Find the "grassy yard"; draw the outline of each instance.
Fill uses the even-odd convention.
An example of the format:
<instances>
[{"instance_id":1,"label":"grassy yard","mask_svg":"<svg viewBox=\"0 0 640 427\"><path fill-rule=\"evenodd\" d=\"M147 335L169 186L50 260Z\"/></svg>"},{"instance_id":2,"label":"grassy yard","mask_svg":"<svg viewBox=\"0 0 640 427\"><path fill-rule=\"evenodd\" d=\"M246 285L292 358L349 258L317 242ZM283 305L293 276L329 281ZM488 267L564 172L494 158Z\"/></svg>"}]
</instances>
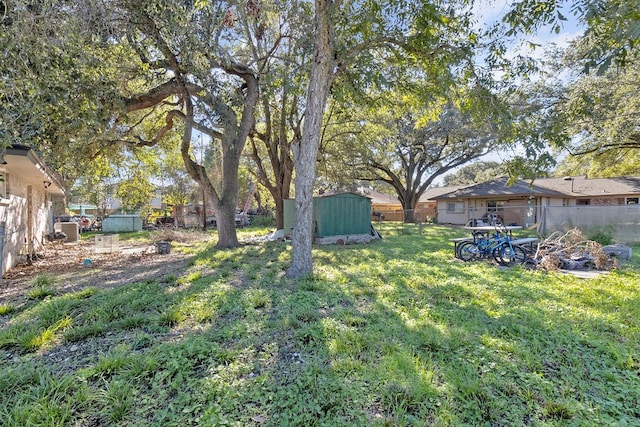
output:
<instances>
[{"instance_id":1,"label":"grassy yard","mask_svg":"<svg viewBox=\"0 0 640 427\"><path fill-rule=\"evenodd\" d=\"M635 247L632 261L615 272L588 280L562 274L497 268L487 263L464 263L453 260L449 238L461 235L460 231L440 226L425 227L421 234L409 226L383 226L383 240L367 245L315 247L316 277L293 283L283 277L290 260L290 243L251 243L232 251L215 251L211 245L173 247L193 254L188 269L159 281L133 283L113 289L88 288L72 293L62 293L60 279L40 275L20 304L0 303L0 426L90 426L95 425L140 426L314 426L415 426L640 425L640 247Z\"/></svg>"}]
</instances>

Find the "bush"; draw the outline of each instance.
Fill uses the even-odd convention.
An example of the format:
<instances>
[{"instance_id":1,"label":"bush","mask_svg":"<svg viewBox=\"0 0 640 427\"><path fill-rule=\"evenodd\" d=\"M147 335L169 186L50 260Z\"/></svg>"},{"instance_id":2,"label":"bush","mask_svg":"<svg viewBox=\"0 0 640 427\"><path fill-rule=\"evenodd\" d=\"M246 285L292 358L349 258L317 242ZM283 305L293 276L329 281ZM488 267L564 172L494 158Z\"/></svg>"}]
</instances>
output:
<instances>
[{"instance_id":1,"label":"bush","mask_svg":"<svg viewBox=\"0 0 640 427\"><path fill-rule=\"evenodd\" d=\"M610 230L604 229L593 229L587 234L588 239L596 242L604 246L609 245L615 243L612 234Z\"/></svg>"},{"instance_id":2,"label":"bush","mask_svg":"<svg viewBox=\"0 0 640 427\"><path fill-rule=\"evenodd\" d=\"M261 215L251 216L251 225L253 226L264 227L270 227L275 225L275 221L274 217L270 216Z\"/></svg>"}]
</instances>

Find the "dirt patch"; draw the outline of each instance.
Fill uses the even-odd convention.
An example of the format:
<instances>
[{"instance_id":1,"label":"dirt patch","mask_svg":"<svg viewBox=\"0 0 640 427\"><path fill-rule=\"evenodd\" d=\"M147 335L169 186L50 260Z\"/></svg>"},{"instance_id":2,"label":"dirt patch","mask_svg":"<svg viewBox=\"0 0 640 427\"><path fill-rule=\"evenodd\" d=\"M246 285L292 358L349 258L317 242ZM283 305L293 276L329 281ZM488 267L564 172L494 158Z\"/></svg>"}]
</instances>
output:
<instances>
[{"instance_id":1,"label":"dirt patch","mask_svg":"<svg viewBox=\"0 0 640 427\"><path fill-rule=\"evenodd\" d=\"M151 235L143 241L129 242L120 242L118 250L112 253L96 253L94 239L84 240L76 244L50 245L33 263L20 265L5 273L0 291L0 302L8 303L22 299L33 286L34 279L41 275L54 277L56 291L60 293L75 292L88 287L105 289L118 287L129 283L160 279L169 275L176 274L184 270L190 256L174 248L167 254L159 254L154 242L162 240L188 245L210 240L211 236L204 233L185 232L181 233L174 231L170 235L164 234Z\"/></svg>"},{"instance_id":2,"label":"dirt patch","mask_svg":"<svg viewBox=\"0 0 640 427\"><path fill-rule=\"evenodd\" d=\"M0 289L0 303L9 304L18 310L29 304L28 294L34 287L35 278L45 275L53 279L53 290L56 296L77 292L86 288L113 289L132 283L148 281L160 281L171 275L178 277L187 269L192 255L186 253L182 249L211 242L212 236L201 232L174 230L153 233L139 241L120 241L117 250L112 253L96 253L95 239L91 238L74 244L48 246L33 263L17 266L5 274ZM134 341L135 331L108 332L76 342L61 340L55 345L42 348L33 353L25 353L19 349L0 349L0 361L15 364L28 360L44 361L49 365L55 364L58 370L72 372L84 366L91 366L99 357L117 344L124 342L130 343ZM155 341L170 342L180 340L187 333L193 333L192 329L184 328L153 334ZM159 253L155 242L171 242L171 250L165 254ZM11 320L11 316L0 316L0 327L5 327Z\"/></svg>"}]
</instances>

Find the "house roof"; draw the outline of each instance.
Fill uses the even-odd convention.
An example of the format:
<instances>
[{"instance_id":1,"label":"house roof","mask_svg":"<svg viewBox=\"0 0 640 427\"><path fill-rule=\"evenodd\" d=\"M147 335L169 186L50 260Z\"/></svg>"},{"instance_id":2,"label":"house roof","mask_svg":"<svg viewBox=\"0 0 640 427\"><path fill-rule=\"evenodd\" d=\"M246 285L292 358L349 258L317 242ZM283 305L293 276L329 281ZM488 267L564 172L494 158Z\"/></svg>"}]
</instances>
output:
<instances>
[{"instance_id":1,"label":"house roof","mask_svg":"<svg viewBox=\"0 0 640 427\"><path fill-rule=\"evenodd\" d=\"M426 190L420 198L418 202L427 202L433 200L437 197L457 190L466 187L464 186L447 186L445 187L432 187Z\"/></svg>"},{"instance_id":2,"label":"house roof","mask_svg":"<svg viewBox=\"0 0 640 427\"><path fill-rule=\"evenodd\" d=\"M502 178L462 188L431 198L437 200L447 199L474 198L496 196L525 196L570 197L574 198L579 197L611 196L616 195L640 195L640 177L596 178L589 178L585 176L575 176L577 177L553 178L543 178L535 180L533 186L529 181L518 180L511 186L507 185L507 178Z\"/></svg>"},{"instance_id":3,"label":"house roof","mask_svg":"<svg viewBox=\"0 0 640 427\"><path fill-rule=\"evenodd\" d=\"M39 158L33 149L27 146L18 144L14 144L5 150L4 157L6 163L3 167L7 172L18 176L25 182L39 188L44 188L47 193L59 196L65 196L65 191L61 179L58 174L49 169Z\"/></svg>"},{"instance_id":4,"label":"house roof","mask_svg":"<svg viewBox=\"0 0 640 427\"><path fill-rule=\"evenodd\" d=\"M541 186L537 180L532 186L528 181L518 180L512 185L507 185L508 178L497 179L465 187L462 187L447 193L432 197L433 200L453 199L497 196L557 196L561 197L565 195L564 193Z\"/></svg>"},{"instance_id":5,"label":"house roof","mask_svg":"<svg viewBox=\"0 0 640 427\"><path fill-rule=\"evenodd\" d=\"M372 204L400 205L401 203L397 196L395 196L377 191L369 188L360 187L358 190L359 194L371 199Z\"/></svg>"},{"instance_id":6,"label":"house roof","mask_svg":"<svg viewBox=\"0 0 640 427\"><path fill-rule=\"evenodd\" d=\"M538 179L535 183L546 188L561 192L572 197L583 197L587 196L591 197L607 195L636 195L640 194L640 177L590 178L583 176L576 176L572 177Z\"/></svg>"}]
</instances>

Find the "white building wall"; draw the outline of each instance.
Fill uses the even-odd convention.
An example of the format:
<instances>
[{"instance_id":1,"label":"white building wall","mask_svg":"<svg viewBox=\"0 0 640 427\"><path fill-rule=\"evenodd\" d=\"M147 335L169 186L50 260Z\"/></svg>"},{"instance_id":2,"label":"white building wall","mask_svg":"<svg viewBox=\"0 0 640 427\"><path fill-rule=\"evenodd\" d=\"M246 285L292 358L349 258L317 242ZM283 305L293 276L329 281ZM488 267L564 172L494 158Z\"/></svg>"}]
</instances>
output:
<instances>
[{"instance_id":1,"label":"white building wall","mask_svg":"<svg viewBox=\"0 0 640 427\"><path fill-rule=\"evenodd\" d=\"M53 220L50 202L44 190L38 190L32 187L32 207L31 212L32 236L28 235L29 214L28 205L28 186L14 175L9 175L8 183L8 203L0 207L0 220L6 221L3 252L2 274L25 259L29 251L28 241L31 241L31 248L34 253L42 250L44 246L44 235L52 231L53 227Z\"/></svg>"},{"instance_id":2,"label":"white building wall","mask_svg":"<svg viewBox=\"0 0 640 427\"><path fill-rule=\"evenodd\" d=\"M33 192L33 232L34 250L38 252L42 251L46 242L45 237L46 234L53 232L53 221L54 223L52 201L45 191L34 191Z\"/></svg>"},{"instance_id":3,"label":"white building wall","mask_svg":"<svg viewBox=\"0 0 640 427\"><path fill-rule=\"evenodd\" d=\"M437 203L437 219L438 223L447 224L461 225L466 224L469 218L469 201L467 200L452 201L444 200L439 200ZM463 209L453 212L447 210L448 203L455 203L455 202L464 204Z\"/></svg>"},{"instance_id":4,"label":"white building wall","mask_svg":"<svg viewBox=\"0 0 640 427\"><path fill-rule=\"evenodd\" d=\"M9 175L7 183L9 204L4 209L5 211L3 216L6 222L4 241L4 253L3 272L16 265L23 250L26 238L27 218L25 214L27 205L26 192L26 186L13 175Z\"/></svg>"}]
</instances>

